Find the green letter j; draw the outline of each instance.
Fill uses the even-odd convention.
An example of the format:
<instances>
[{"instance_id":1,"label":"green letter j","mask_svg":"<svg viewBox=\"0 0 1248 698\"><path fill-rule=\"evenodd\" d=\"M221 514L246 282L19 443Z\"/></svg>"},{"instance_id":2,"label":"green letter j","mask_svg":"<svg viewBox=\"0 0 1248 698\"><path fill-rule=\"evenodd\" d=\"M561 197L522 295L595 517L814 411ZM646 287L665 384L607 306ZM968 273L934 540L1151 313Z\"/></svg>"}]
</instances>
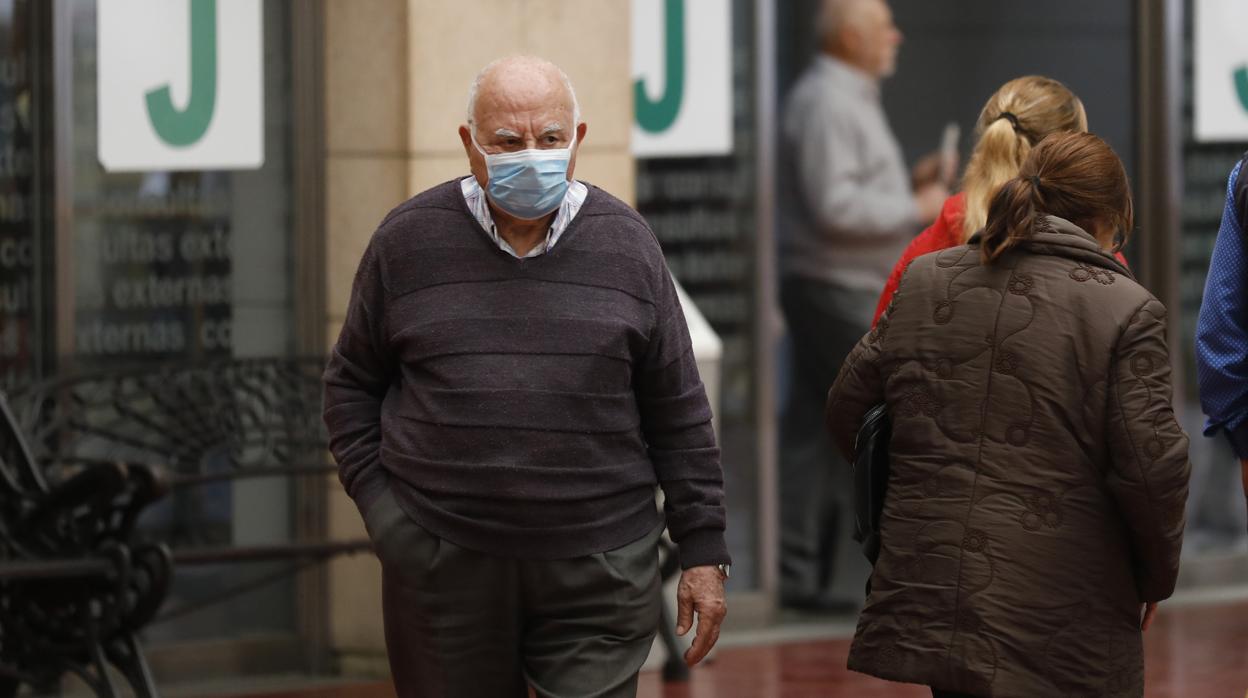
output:
<instances>
[{"instance_id":1,"label":"green letter j","mask_svg":"<svg viewBox=\"0 0 1248 698\"><path fill-rule=\"evenodd\" d=\"M670 127L678 115L683 98L685 71L684 40L684 0L665 0L665 84L663 97L657 102L648 99L643 80L636 80L634 84L635 110L637 123L647 132L658 133Z\"/></svg>"},{"instance_id":2,"label":"green letter j","mask_svg":"<svg viewBox=\"0 0 1248 698\"><path fill-rule=\"evenodd\" d=\"M158 136L170 145L177 147L189 146L199 140L205 133L213 117L217 84L216 0L189 0L191 16L190 27L190 65L191 69L190 96L186 109L179 111L173 106L169 86L165 85L146 94L146 99L149 117Z\"/></svg>"},{"instance_id":3,"label":"green letter j","mask_svg":"<svg viewBox=\"0 0 1248 698\"><path fill-rule=\"evenodd\" d=\"M1241 106L1248 112L1248 66L1244 66L1235 71L1234 78L1238 96Z\"/></svg>"}]
</instances>

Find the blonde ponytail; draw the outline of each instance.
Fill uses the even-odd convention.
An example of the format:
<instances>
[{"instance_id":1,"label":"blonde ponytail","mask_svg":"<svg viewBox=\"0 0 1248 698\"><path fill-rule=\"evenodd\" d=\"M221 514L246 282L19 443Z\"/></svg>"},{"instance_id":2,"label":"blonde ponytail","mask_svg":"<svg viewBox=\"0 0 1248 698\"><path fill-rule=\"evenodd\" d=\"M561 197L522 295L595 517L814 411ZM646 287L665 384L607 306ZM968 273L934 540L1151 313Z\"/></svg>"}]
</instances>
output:
<instances>
[{"instance_id":1,"label":"blonde ponytail","mask_svg":"<svg viewBox=\"0 0 1248 698\"><path fill-rule=\"evenodd\" d=\"M1016 174L1036 143L1053 133L1067 131L1083 132L1087 130L1086 114L1081 101L1060 82L1041 76L1025 76L1007 82L988 100L981 112L976 129L978 140L967 166L961 186L967 199L962 229L964 240L983 228L989 216L989 206L995 191Z\"/></svg>"},{"instance_id":2,"label":"blonde ponytail","mask_svg":"<svg viewBox=\"0 0 1248 698\"><path fill-rule=\"evenodd\" d=\"M984 129L968 164L963 183L967 203L963 223L964 239L983 228L988 218L989 203L994 192L1006 182L1016 176L1023 162L1031 149L1031 144L1025 136L1017 132L1011 122L1005 118L997 118Z\"/></svg>"}]
</instances>

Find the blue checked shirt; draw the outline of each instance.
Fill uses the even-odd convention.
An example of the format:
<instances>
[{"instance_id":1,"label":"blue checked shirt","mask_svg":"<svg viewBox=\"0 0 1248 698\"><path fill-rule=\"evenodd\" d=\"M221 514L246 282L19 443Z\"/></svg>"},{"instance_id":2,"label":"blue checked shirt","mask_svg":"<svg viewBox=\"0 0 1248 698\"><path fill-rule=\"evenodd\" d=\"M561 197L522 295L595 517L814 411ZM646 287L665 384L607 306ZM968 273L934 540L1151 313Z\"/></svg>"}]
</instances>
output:
<instances>
[{"instance_id":1,"label":"blue checked shirt","mask_svg":"<svg viewBox=\"0 0 1248 698\"><path fill-rule=\"evenodd\" d=\"M1208 420L1204 433L1209 437L1221 431L1226 434L1237 456L1242 459L1248 458L1248 233L1248 172L1241 176L1247 156L1232 171L1228 185L1227 201L1212 257L1199 316L1196 335L1196 350L1201 403Z\"/></svg>"}]
</instances>

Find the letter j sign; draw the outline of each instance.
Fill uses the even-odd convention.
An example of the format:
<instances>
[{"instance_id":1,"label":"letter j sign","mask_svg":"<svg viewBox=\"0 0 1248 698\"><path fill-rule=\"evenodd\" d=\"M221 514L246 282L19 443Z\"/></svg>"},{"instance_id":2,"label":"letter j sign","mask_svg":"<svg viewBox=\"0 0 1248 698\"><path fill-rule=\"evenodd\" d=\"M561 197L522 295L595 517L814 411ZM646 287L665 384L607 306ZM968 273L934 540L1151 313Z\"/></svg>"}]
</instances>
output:
<instances>
[{"instance_id":1,"label":"letter j sign","mask_svg":"<svg viewBox=\"0 0 1248 698\"><path fill-rule=\"evenodd\" d=\"M98 0L98 99L99 159L107 171L254 169L263 165L264 112L262 0Z\"/></svg>"},{"instance_id":2,"label":"letter j sign","mask_svg":"<svg viewBox=\"0 0 1248 698\"><path fill-rule=\"evenodd\" d=\"M1248 27L1248 0L1196 0L1193 7L1194 100L1194 135L1198 142L1248 142L1248 41L1244 40Z\"/></svg>"},{"instance_id":3,"label":"letter j sign","mask_svg":"<svg viewBox=\"0 0 1248 698\"><path fill-rule=\"evenodd\" d=\"M631 151L639 158L728 155L733 151L733 107L731 3L726 0L632 0L632 44L633 86L635 113Z\"/></svg>"}]
</instances>

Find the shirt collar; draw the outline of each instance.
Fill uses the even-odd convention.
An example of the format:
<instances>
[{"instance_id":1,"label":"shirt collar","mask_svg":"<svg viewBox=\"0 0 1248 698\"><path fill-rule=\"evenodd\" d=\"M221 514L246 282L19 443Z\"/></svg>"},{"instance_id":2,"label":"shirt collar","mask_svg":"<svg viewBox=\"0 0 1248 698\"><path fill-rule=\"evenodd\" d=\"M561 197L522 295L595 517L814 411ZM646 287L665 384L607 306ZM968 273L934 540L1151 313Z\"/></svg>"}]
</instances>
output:
<instances>
[{"instance_id":1,"label":"shirt collar","mask_svg":"<svg viewBox=\"0 0 1248 698\"><path fill-rule=\"evenodd\" d=\"M542 255L555 245L576 216L588 195L588 188L579 181L573 180L547 232L545 241L523 257L528 258ZM468 207L473 216L492 241L504 251L513 256L519 257L511 246L499 234L493 221L486 194L474 176L470 175L461 180L461 191Z\"/></svg>"}]
</instances>

